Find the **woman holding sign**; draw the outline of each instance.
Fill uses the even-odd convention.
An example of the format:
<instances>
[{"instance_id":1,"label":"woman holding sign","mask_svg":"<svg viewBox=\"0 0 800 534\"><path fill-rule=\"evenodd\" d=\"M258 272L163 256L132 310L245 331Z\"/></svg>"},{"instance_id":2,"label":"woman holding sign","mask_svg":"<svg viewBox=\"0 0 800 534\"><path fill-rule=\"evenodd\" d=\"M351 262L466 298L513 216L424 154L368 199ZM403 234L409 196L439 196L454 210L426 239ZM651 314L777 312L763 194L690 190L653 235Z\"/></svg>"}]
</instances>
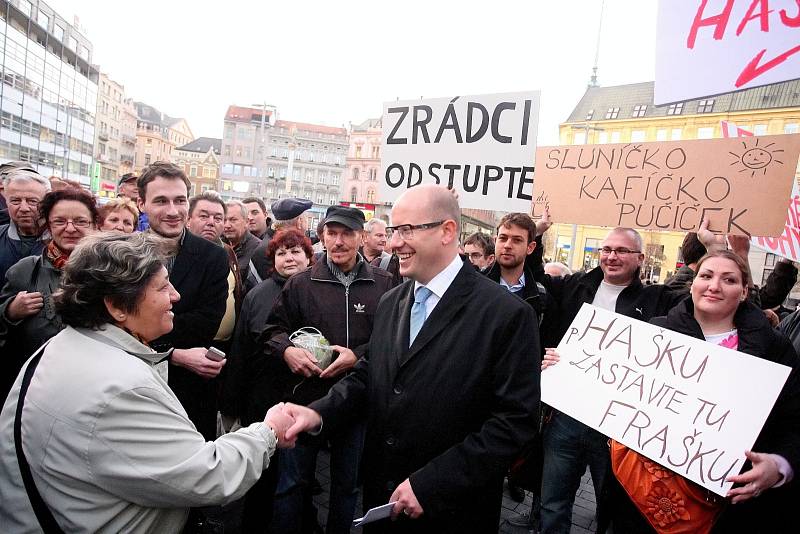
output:
<instances>
[{"instance_id":1,"label":"woman holding sign","mask_svg":"<svg viewBox=\"0 0 800 534\"><path fill-rule=\"evenodd\" d=\"M653 529L659 532L710 532L774 532L795 530L787 527L791 519L785 514L794 484L789 483L800 468L800 438L796 430L800 421L800 386L798 382L798 358L788 340L773 330L762 311L746 300L750 276L748 264L734 253L724 250L708 254L697 263L697 275L691 286L691 296L671 310L667 316L652 319L652 323L672 330L791 367L793 370L751 451L745 453L748 461L742 473L727 478L735 484L725 500L645 458L616 442L611 443L612 469L618 484L609 484L609 506L615 532L646 532Z\"/></svg>"},{"instance_id":2,"label":"woman holding sign","mask_svg":"<svg viewBox=\"0 0 800 534\"><path fill-rule=\"evenodd\" d=\"M691 286L691 296L672 309L667 316L655 318L650 323L790 367L792 371L751 451L746 452L747 462L741 474L729 476L734 485L725 500L613 440L609 443L614 477L610 477L600 504L610 517L615 534L627 533L786 532L799 530L790 526L795 519L791 502L796 502L797 483L791 481L800 471L800 436L797 431L800 421L800 361L787 338L773 330L762 311L746 300L750 275L748 265L736 254L723 250L707 254L697 263L697 275ZM558 353L549 348L542 364L543 369L559 361Z\"/></svg>"}]
</instances>

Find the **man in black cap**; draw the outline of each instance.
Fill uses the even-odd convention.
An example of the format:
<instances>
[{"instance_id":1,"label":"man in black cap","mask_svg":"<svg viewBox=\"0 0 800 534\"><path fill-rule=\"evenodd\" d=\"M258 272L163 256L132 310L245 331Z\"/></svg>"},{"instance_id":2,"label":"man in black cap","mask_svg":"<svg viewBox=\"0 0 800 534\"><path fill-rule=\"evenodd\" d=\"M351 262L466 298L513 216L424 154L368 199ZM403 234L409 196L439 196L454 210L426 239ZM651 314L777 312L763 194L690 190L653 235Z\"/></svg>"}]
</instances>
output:
<instances>
[{"instance_id":1,"label":"man in black cap","mask_svg":"<svg viewBox=\"0 0 800 534\"><path fill-rule=\"evenodd\" d=\"M120 177L118 184L117 196L120 197L128 198L137 204L139 197L139 192L137 184L138 176L133 173L127 173ZM136 231L143 231L149 228L149 223L147 214L143 211L140 211L139 219L137 220Z\"/></svg>"},{"instance_id":2,"label":"man in black cap","mask_svg":"<svg viewBox=\"0 0 800 534\"><path fill-rule=\"evenodd\" d=\"M365 352L372 331L374 316L380 299L393 285L391 275L368 264L359 252L365 218L359 209L333 205L327 210L322 236L327 253L311 268L290 277L273 307L262 338L265 342L264 353L269 357L285 363L274 376L276 390L282 389L284 399L303 405L325 396L330 388L350 369ZM349 533L357 500L357 476L363 440L363 425L357 424L330 434L326 433L299 442L295 448L281 455L272 530L281 533L307 532L303 521L313 521L312 487L317 454L326 440L331 442L331 485L329 513L327 524L327 533ZM331 364L323 369L310 351L294 344L290 339L291 334L302 328L318 329L335 353Z\"/></svg>"},{"instance_id":3,"label":"man in black cap","mask_svg":"<svg viewBox=\"0 0 800 534\"><path fill-rule=\"evenodd\" d=\"M312 207L313 203L311 200L296 198L284 198L272 203L271 210L275 218L275 231L285 228L296 228L305 234L308 229L308 223L303 213ZM271 236L267 233L262 240L261 244L254 250L251 259L249 276L252 282L256 284L269 277L272 266L266 256L266 252Z\"/></svg>"}]
</instances>

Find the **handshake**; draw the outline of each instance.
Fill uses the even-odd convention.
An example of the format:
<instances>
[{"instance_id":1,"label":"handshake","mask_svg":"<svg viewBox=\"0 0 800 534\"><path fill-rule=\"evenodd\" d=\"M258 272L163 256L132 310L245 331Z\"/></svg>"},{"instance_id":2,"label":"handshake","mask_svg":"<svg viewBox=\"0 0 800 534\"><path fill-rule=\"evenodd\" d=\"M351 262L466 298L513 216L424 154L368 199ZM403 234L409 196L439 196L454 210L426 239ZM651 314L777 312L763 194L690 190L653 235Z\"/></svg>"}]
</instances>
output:
<instances>
[{"instance_id":1,"label":"handshake","mask_svg":"<svg viewBox=\"0 0 800 534\"><path fill-rule=\"evenodd\" d=\"M277 438L279 448L293 448L300 433L306 431L317 431L321 429L322 423L321 415L309 408L290 403L279 403L269 409L266 415L264 423L270 427L274 432Z\"/></svg>"}]
</instances>

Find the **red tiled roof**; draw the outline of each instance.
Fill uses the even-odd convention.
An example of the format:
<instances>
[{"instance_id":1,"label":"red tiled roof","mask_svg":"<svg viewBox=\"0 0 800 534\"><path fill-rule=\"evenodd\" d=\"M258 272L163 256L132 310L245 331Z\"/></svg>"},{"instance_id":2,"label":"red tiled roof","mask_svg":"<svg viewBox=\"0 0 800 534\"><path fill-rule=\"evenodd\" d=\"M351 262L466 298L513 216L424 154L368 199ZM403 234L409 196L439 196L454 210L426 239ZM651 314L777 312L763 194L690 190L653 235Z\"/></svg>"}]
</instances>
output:
<instances>
[{"instance_id":1,"label":"red tiled roof","mask_svg":"<svg viewBox=\"0 0 800 534\"><path fill-rule=\"evenodd\" d=\"M239 122L250 122L254 120L259 121L261 120L261 116L264 112L264 110L260 108L243 107L232 105L229 106L225 116L225 120ZM272 114L272 110L266 110L267 118L269 118Z\"/></svg>"},{"instance_id":2,"label":"red tiled roof","mask_svg":"<svg viewBox=\"0 0 800 534\"><path fill-rule=\"evenodd\" d=\"M289 121L281 120L276 121L274 126L279 128L282 127L291 130L295 129L300 130L305 130L323 134L330 134L346 136L348 131L344 128L334 127Z\"/></svg>"}]
</instances>

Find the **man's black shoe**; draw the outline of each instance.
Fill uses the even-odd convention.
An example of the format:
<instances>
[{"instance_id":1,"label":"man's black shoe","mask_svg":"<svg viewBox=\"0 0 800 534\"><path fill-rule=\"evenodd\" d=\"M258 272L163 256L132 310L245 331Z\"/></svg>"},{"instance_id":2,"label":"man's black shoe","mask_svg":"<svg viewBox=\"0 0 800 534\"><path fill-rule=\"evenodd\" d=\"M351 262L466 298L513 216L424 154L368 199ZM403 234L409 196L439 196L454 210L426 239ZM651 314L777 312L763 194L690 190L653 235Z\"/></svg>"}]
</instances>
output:
<instances>
[{"instance_id":1,"label":"man's black shoe","mask_svg":"<svg viewBox=\"0 0 800 534\"><path fill-rule=\"evenodd\" d=\"M516 502L519 503L523 502L525 498L525 491L520 487L513 484L509 479L508 485L508 489L510 498Z\"/></svg>"}]
</instances>

